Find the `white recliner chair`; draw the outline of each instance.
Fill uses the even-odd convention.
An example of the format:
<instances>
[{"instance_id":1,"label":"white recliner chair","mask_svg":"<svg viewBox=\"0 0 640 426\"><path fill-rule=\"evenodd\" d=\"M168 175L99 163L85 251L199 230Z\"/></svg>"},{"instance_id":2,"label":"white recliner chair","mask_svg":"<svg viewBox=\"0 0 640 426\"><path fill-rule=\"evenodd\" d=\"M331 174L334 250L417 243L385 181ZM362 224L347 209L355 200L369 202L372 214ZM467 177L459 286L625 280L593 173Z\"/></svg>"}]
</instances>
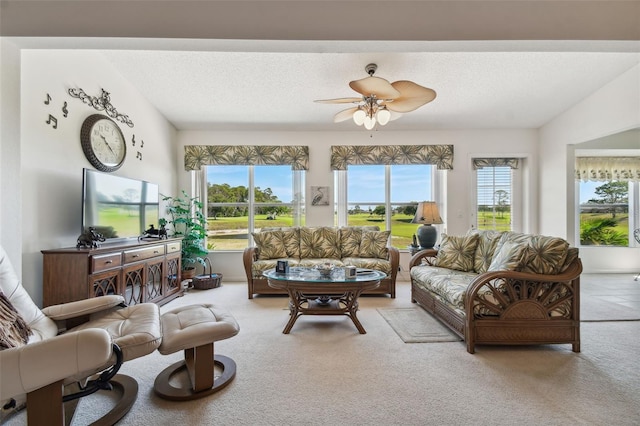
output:
<instances>
[{"instance_id":1,"label":"white recliner chair","mask_svg":"<svg viewBox=\"0 0 640 426\"><path fill-rule=\"evenodd\" d=\"M162 339L159 307L155 304L147 303L125 307L121 296L113 295L93 298L39 309L22 286L4 250L0 246L0 291L5 297L4 312L15 312L15 317L22 318L30 330L27 341L18 343L0 351L0 404L6 408L26 399L28 425L65 425L65 401L71 401L99 390L116 388L122 396L113 409L94 424L109 425L114 424L128 412L137 397L137 383L132 378L116 373L123 362L149 354L160 346ZM0 315L0 336L11 336L11 315L4 315L4 320ZM76 325L67 329L64 324L71 320Z\"/></svg>"}]
</instances>

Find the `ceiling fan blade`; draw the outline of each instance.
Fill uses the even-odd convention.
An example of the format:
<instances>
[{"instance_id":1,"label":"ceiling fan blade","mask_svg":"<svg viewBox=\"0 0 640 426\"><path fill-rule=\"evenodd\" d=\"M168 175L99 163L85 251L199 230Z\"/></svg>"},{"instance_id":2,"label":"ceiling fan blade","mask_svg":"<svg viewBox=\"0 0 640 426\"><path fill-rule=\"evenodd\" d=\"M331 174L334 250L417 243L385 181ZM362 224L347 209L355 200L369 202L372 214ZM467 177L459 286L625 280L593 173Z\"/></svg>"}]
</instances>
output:
<instances>
[{"instance_id":1,"label":"ceiling fan blade","mask_svg":"<svg viewBox=\"0 0 640 426\"><path fill-rule=\"evenodd\" d=\"M362 98L361 97L355 98L357 97L351 97L349 98L340 98L332 99L320 100L316 100L313 102L322 103L332 104L349 103L357 103L362 102Z\"/></svg>"},{"instance_id":2,"label":"ceiling fan blade","mask_svg":"<svg viewBox=\"0 0 640 426\"><path fill-rule=\"evenodd\" d=\"M389 110L391 114L390 119L390 121L394 121L403 116L403 114L401 113L390 110Z\"/></svg>"},{"instance_id":3,"label":"ceiling fan blade","mask_svg":"<svg viewBox=\"0 0 640 426\"><path fill-rule=\"evenodd\" d=\"M334 123L342 122L348 120L352 118L354 113L358 110L358 107L353 107L355 108L351 108L338 112L334 117Z\"/></svg>"},{"instance_id":4,"label":"ceiling fan blade","mask_svg":"<svg viewBox=\"0 0 640 426\"><path fill-rule=\"evenodd\" d=\"M411 81L402 80L390 84L400 92L400 96L395 99L391 102L387 103L387 108L390 110L402 113L410 112L432 101L436 98L436 92L433 90L419 85Z\"/></svg>"},{"instance_id":5,"label":"ceiling fan blade","mask_svg":"<svg viewBox=\"0 0 640 426\"><path fill-rule=\"evenodd\" d=\"M395 99L400 96L400 92L396 89L385 79L378 77L371 76L358 80L352 81L348 84L352 89L361 94L368 97L375 94L378 99Z\"/></svg>"}]
</instances>

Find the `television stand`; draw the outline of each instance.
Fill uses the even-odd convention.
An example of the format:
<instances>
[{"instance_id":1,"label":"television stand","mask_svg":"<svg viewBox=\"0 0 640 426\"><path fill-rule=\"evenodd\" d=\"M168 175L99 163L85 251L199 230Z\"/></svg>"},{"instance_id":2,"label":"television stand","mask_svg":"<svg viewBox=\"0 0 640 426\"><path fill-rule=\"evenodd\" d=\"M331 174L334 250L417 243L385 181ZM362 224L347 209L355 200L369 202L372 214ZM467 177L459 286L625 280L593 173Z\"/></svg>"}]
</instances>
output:
<instances>
[{"instance_id":1,"label":"television stand","mask_svg":"<svg viewBox=\"0 0 640 426\"><path fill-rule=\"evenodd\" d=\"M127 305L150 302L161 305L183 295L180 276L181 264L181 238L147 241L135 240L111 244L104 244L97 248L80 248L72 247L42 251L43 255L43 307L110 294L122 295Z\"/></svg>"}]
</instances>

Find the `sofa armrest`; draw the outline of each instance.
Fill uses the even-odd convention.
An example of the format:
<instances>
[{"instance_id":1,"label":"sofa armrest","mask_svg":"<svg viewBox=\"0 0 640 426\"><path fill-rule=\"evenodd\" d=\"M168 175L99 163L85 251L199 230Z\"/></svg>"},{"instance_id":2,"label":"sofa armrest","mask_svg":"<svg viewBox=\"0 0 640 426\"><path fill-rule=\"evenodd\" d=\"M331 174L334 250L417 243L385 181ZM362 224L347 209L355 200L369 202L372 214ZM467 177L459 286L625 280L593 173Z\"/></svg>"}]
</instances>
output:
<instances>
[{"instance_id":1,"label":"sofa armrest","mask_svg":"<svg viewBox=\"0 0 640 426\"><path fill-rule=\"evenodd\" d=\"M412 267L424 264L431 266L434 266L434 262L437 255L438 251L437 249L425 249L418 252L410 258L409 267L409 271Z\"/></svg>"},{"instance_id":2,"label":"sofa armrest","mask_svg":"<svg viewBox=\"0 0 640 426\"><path fill-rule=\"evenodd\" d=\"M52 305L41 310L48 317L56 321L61 321L81 317L95 313L105 311L124 304L124 297L117 295L107 295L56 305Z\"/></svg>"},{"instance_id":3,"label":"sofa armrest","mask_svg":"<svg viewBox=\"0 0 640 426\"><path fill-rule=\"evenodd\" d=\"M466 292L465 307L468 322L472 322L476 318L498 315L502 317L511 316L522 318L548 319L552 312L561 313L562 318L579 321L579 286L582 269L581 261L578 257L564 272L554 275L537 274L513 271L492 271L479 274L469 285ZM519 312L515 312L514 305L520 305L524 308ZM485 297L489 293L489 298Z\"/></svg>"},{"instance_id":4,"label":"sofa armrest","mask_svg":"<svg viewBox=\"0 0 640 426\"><path fill-rule=\"evenodd\" d=\"M113 353L113 347L110 335L103 329L88 329L69 333L19 347L6 349L0 352L0 400L4 400L36 390L58 381L85 373L89 375L106 367Z\"/></svg>"}]
</instances>

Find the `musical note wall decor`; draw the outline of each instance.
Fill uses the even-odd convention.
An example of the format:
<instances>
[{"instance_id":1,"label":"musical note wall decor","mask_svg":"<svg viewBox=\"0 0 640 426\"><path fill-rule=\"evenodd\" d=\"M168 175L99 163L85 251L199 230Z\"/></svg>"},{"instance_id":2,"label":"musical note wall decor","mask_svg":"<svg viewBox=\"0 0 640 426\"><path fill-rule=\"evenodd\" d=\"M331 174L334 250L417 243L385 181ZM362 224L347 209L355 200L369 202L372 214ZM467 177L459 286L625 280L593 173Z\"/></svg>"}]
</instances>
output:
<instances>
[{"instance_id":1,"label":"musical note wall decor","mask_svg":"<svg viewBox=\"0 0 640 426\"><path fill-rule=\"evenodd\" d=\"M52 124L53 128L53 129L57 129L57 119L53 116L50 114L49 113L49 117L47 121L46 120L46 124Z\"/></svg>"},{"instance_id":2,"label":"musical note wall decor","mask_svg":"<svg viewBox=\"0 0 640 426\"><path fill-rule=\"evenodd\" d=\"M65 100L63 107L62 106L63 117L65 117L65 119L68 115L67 103Z\"/></svg>"},{"instance_id":3,"label":"musical note wall decor","mask_svg":"<svg viewBox=\"0 0 640 426\"><path fill-rule=\"evenodd\" d=\"M135 135L133 135L132 138L132 146L135 146L136 142L135 141Z\"/></svg>"},{"instance_id":4,"label":"musical note wall decor","mask_svg":"<svg viewBox=\"0 0 640 426\"><path fill-rule=\"evenodd\" d=\"M142 160L142 153L139 151L137 151L136 158L140 160Z\"/></svg>"},{"instance_id":5,"label":"musical note wall decor","mask_svg":"<svg viewBox=\"0 0 640 426\"><path fill-rule=\"evenodd\" d=\"M45 105L49 105L51 100L52 100L51 96L47 93L46 95L47 97L45 101L44 102Z\"/></svg>"}]
</instances>

